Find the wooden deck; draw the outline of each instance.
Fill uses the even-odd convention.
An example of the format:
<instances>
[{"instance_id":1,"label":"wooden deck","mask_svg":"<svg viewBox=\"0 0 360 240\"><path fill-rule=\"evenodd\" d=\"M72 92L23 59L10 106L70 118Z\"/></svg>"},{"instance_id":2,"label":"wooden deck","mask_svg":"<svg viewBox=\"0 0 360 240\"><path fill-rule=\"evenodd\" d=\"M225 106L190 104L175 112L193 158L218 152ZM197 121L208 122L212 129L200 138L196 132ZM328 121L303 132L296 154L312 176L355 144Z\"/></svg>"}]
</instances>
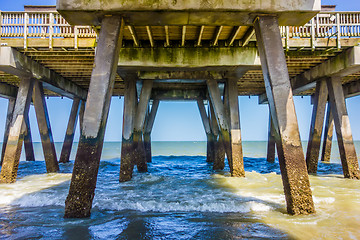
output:
<instances>
[{"instance_id":1,"label":"wooden deck","mask_svg":"<svg viewBox=\"0 0 360 240\"><path fill-rule=\"evenodd\" d=\"M0 45L13 47L39 63L87 90L89 85L97 42L97 29L87 26L70 26L58 12L1 12L0 23ZM290 77L294 77L316 66L337 55L349 47L360 45L360 13L352 12L324 12L317 15L306 26L296 27L288 26L280 27ZM193 47L200 48L205 47L216 48L220 47L231 48L239 48L247 46L257 46L253 28L248 26L135 26L127 25L124 34L123 48L156 47L170 48L175 47ZM265 93L263 77L261 69L247 71L238 81L238 95L259 95ZM6 83L17 86L20 80L16 76L0 72L0 81ZM124 95L124 85L120 76L117 75L113 95ZM343 77L343 84L360 81L360 72ZM314 88L297 94L304 95L313 94ZM47 90L46 95L58 95ZM141 80L141 72L135 72ZM197 84L205 86L205 82Z\"/></svg>"}]
</instances>

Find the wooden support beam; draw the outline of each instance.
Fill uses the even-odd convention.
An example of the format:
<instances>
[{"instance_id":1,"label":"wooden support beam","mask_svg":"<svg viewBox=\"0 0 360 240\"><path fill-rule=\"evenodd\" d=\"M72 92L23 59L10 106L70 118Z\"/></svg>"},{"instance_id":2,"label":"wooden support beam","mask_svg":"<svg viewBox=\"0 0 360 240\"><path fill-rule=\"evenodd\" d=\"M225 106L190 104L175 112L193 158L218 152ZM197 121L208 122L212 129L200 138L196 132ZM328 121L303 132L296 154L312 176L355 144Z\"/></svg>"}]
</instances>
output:
<instances>
[{"instance_id":1,"label":"wooden support beam","mask_svg":"<svg viewBox=\"0 0 360 240\"><path fill-rule=\"evenodd\" d=\"M15 99L9 99L8 102L7 114L6 119L4 133L3 141L2 146L1 161L1 165L2 165L5 153L5 148L6 150L7 141L9 136L10 126L12 125L10 125L12 121L13 113L15 106Z\"/></svg>"},{"instance_id":2,"label":"wooden support beam","mask_svg":"<svg viewBox=\"0 0 360 240\"><path fill-rule=\"evenodd\" d=\"M0 183L12 183L16 181L18 167L21 153L25 130L25 125L24 116L28 115L31 99L33 88L33 79L21 79L13 113L13 116L10 124L8 140L7 142L1 170L0 179Z\"/></svg>"},{"instance_id":3,"label":"wooden support beam","mask_svg":"<svg viewBox=\"0 0 360 240\"><path fill-rule=\"evenodd\" d=\"M325 112L328 96L328 92L326 84L326 80L322 80L317 82L316 88L314 96L314 101L313 110L310 129L309 133L308 148L307 146L306 161L307 165L308 173L316 174L317 170L321 140Z\"/></svg>"},{"instance_id":4,"label":"wooden support beam","mask_svg":"<svg viewBox=\"0 0 360 240\"><path fill-rule=\"evenodd\" d=\"M249 42L254 35L255 34L255 30L254 27L249 27L247 31L245 33L242 39L241 38L242 45L241 43L242 47L245 47Z\"/></svg>"},{"instance_id":5,"label":"wooden support beam","mask_svg":"<svg viewBox=\"0 0 360 240\"><path fill-rule=\"evenodd\" d=\"M197 41L197 45L198 47L201 46L201 42L205 26L203 24L200 28L200 29Z\"/></svg>"},{"instance_id":6,"label":"wooden support beam","mask_svg":"<svg viewBox=\"0 0 360 240\"><path fill-rule=\"evenodd\" d=\"M229 144L231 148L230 151L231 151L230 156L228 154L228 159L230 158L229 164L230 166L230 170L231 176L236 177L244 177L245 175L242 146L241 136L240 119L239 110L238 95L237 84L237 80L232 78L226 80L225 86L225 90L227 98L227 102L225 102L228 106L229 121L230 125L230 135Z\"/></svg>"},{"instance_id":7,"label":"wooden support beam","mask_svg":"<svg viewBox=\"0 0 360 240\"><path fill-rule=\"evenodd\" d=\"M43 87L54 92L59 94L70 98L77 97L82 99L86 99L87 91L77 85L69 80L64 78L58 74L35 61L21 53L15 49L10 47L0 47L0 71L1 71L24 78L35 78L43 82Z\"/></svg>"},{"instance_id":8,"label":"wooden support beam","mask_svg":"<svg viewBox=\"0 0 360 240\"><path fill-rule=\"evenodd\" d=\"M15 99L17 95L18 89L18 88L12 85L11 85L4 83L0 83L0 97L6 98L9 99Z\"/></svg>"},{"instance_id":9,"label":"wooden support beam","mask_svg":"<svg viewBox=\"0 0 360 240\"><path fill-rule=\"evenodd\" d=\"M185 46L186 34L186 25L182 26L182 31L181 46L184 47Z\"/></svg>"},{"instance_id":10,"label":"wooden support beam","mask_svg":"<svg viewBox=\"0 0 360 240\"><path fill-rule=\"evenodd\" d=\"M170 40L169 33L169 27L168 26L164 26L165 30L165 39L166 47L169 47L170 45L170 41L169 38Z\"/></svg>"},{"instance_id":11,"label":"wooden support beam","mask_svg":"<svg viewBox=\"0 0 360 240\"><path fill-rule=\"evenodd\" d=\"M237 36L241 29L241 26L234 26L229 38L228 38L227 42L227 46L232 46Z\"/></svg>"},{"instance_id":12,"label":"wooden support beam","mask_svg":"<svg viewBox=\"0 0 360 240\"><path fill-rule=\"evenodd\" d=\"M53 139L47 107L45 99L44 91L43 90L42 83L37 80L34 80L33 101L41 139L44 156L46 164L46 168L48 173L58 172L59 169L56 152Z\"/></svg>"},{"instance_id":13,"label":"wooden support beam","mask_svg":"<svg viewBox=\"0 0 360 240\"><path fill-rule=\"evenodd\" d=\"M133 39L134 43L135 46L138 47L139 47L139 40L136 33L135 28L133 26L129 25L128 28L131 35Z\"/></svg>"},{"instance_id":14,"label":"wooden support beam","mask_svg":"<svg viewBox=\"0 0 360 240\"><path fill-rule=\"evenodd\" d=\"M35 157L34 152L32 139L30 125L29 118L28 116L24 116L26 117L24 118L26 130L24 136L24 145L25 151L26 161L35 161Z\"/></svg>"},{"instance_id":15,"label":"wooden support beam","mask_svg":"<svg viewBox=\"0 0 360 240\"><path fill-rule=\"evenodd\" d=\"M329 98L332 112L334 120L341 161L344 175L345 178L360 179L360 174L358 161L353 140L351 131L350 124L345 101L343 90L341 83L341 78L337 77L327 78L327 85L329 94Z\"/></svg>"},{"instance_id":16,"label":"wooden support beam","mask_svg":"<svg viewBox=\"0 0 360 240\"><path fill-rule=\"evenodd\" d=\"M223 29L223 26L221 26L217 27L214 37L213 42L213 44L211 45L216 46L218 43L218 41L221 33Z\"/></svg>"},{"instance_id":17,"label":"wooden support beam","mask_svg":"<svg viewBox=\"0 0 360 240\"><path fill-rule=\"evenodd\" d=\"M69 119L65 136L59 161L59 162L64 163L69 162L69 160L73 143L77 121L79 113L79 108L81 100L79 98L75 98L73 101L72 107L70 112Z\"/></svg>"},{"instance_id":18,"label":"wooden support beam","mask_svg":"<svg viewBox=\"0 0 360 240\"><path fill-rule=\"evenodd\" d=\"M154 42L151 30L151 27L150 26L146 26L146 28L147 32L151 47L154 47Z\"/></svg>"},{"instance_id":19,"label":"wooden support beam","mask_svg":"<svg viewBox=\"0 0 360 240\"><path fill-rule=\"evenodd\" d=\"M106 17L102 20L95 60L94 67L91 77L86 106L84 114L83 125L81 131L81 135L75 160L71 182L69 192L65 202L65 218L80 218L89 217L92 205L96 184L97 176L104 139L106 125L111 99L116 73L117 64L124 31L124 20L118 16Z\"/></svg>"},{"instance_id":20,"label":"wooden support beam","mask_svg":"<svg viewBox=\"0 0 360 240\"><path fill-rule=\"evenodd\" d=\"M134 163L133 158L134 160L135 147L133 139L134 131L134 126L136 110L137 99L136 94L136 79L125 80L124 103L123 120L122 142L121 153L121 157L120 174L119 181L122 182L131 180L133 171Z\"/></svg>"},{"instance_id":21,"label":"wooden support beam","mask_svg":"<svg viewBox=\"0 0 360 240\"><path fill-rule=\"evenodd\" d=\"M279 29L278 19L273 16L258 16L255 21L254 24L264 78L267 97L268 98L270 111L276 131L279 135L276 139L276 143L287 206L287 210L289 214L309 214L315 212L307 169L301 142L290 83L286 62Z\"/></svg>"},{"instance_id":22,"label":"wooden support beam","mask_svg":"<svg viewBox=\"0 0 360 240\"><path fill-rule=\"evenodd\" d=\"M275 134L276 134L274 125L272 119L271 114L269 114L269 121L268 134L267 151L267 162L274 163L275 161L275 149L276 145L275 140Z\"/></svg>"},{"instance_id":23,"label":"wooden support beam","mask_svg":"<svg viewBox=\"0 0 360 240\"><path fill-rule=\"evenodd\" d=\"M321 161L326 162L330 162L331 151L332 145L333 131L334 121L331 108L331 104L329 103L328 103L326 116L324 133L323 140L323 145L321 157Z\"/></svg>"},{"instance_id":24,"label":"wooden support beam","mask_svg":"<svg viewBox=\"0 0 360 240\"><path fill-rule=\"evenodd\" d=\"M293 91L297 93L308 90L314 87L314 83L318 80L325 77L342 77L350 75L356 73L360 71L360 46L355 46L344 51L338 55L302 73L291 79Z\"/></svg>"}]
</instances>

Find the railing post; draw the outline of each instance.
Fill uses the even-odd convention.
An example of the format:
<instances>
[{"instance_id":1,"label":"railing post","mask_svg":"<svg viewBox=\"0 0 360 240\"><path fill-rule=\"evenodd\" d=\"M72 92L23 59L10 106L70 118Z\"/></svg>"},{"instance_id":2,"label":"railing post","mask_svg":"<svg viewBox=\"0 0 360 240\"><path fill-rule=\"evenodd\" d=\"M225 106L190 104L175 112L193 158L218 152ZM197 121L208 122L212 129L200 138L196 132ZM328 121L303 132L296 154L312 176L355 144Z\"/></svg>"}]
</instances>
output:
<instances>
[{"instance_id":1,"label":"railing post","mask_svg":"<svg viewBox=\"0 0 360 240\"><path fill-rule=\"evenodd\" d=\"M289 26L285 26L285 43L286 51L290 50L289 49Z\"/></svg>"},{"instance_id":2,"label":"railing post","mask_svg":"<svg viewBox=\"0 0 360 240\"><path fill-rule=\"evenodd\" d=\"M0 40L2 36L2 30L3 20L3 16L1 10L0 13Z\"/></svg>"},{"instance_id":3,"label":"railing post","mask_svg":"<svg viewBox=\"0 0 360 240\"><path fill-rule=\"evenodd\" d=\"M319 27L320 29L319 22L319 14L317 14L316 17L316 30L315 37L320 37L320 30ZM313 19L315 19L314 17Z\"/></svg>"},{"instance_id":4,"label":"railing post","mask_svg":"<svg viewBox=\"0 0 360 240\"><path fill-rule=\"evenodd\" d=\"M313 52L315 49L315 22L314 24L315 19L314 17L311 21L311 48Z\"/></svg>"},{"instance_id":5,"label":"railing post","mask_svg":"<svg viewBox=\"0 0 360 240\"><path fill-rule=\"evenodd\" d=\"M74 26L74 47L76 51L78 48L78 26Z\"/></svg>"},{"instance_id":6,"label":"railing post","mask_svg":"<svg viewBox=\"0 0 360 240\"><path fill-rule=\"evenodd\" d=\"M27 30L29 18L28 17L28 13L25 12L24 15L24 32L23 30L24 34L24 48L26 51L27 47L27 38L28 28Z\"/></svg>"},{"instance_id":7,"label":"railing post","mask_svg":"<svg viewBox=\"0 0 360 240\"><path fill-rule=\"evenodd\" d=\"M337 31L337 49L341 49L341 35L340 20L340 14L338 13L336 13L336 17Z\"/></svg>"},{"instance_id":8,"label":"railing post","mask_svg":"<svg viewBox=\"0 0 360 240\"><path fill-rule=\"evenodd\" d=\"M54 14L52 13L50 13L49 20L50 21L49 24L49 49L52 49L53 47L53 34L54 30L53 28L54 18Z\"/></svg>"}]
</instances>

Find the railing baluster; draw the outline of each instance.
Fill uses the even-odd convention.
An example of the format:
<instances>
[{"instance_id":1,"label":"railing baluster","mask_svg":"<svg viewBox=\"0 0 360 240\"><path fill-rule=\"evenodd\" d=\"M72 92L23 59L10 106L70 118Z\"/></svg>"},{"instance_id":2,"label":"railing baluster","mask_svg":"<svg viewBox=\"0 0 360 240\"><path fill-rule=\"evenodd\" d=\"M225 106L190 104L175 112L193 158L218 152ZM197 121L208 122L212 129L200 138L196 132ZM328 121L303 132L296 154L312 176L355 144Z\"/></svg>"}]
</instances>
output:
<instances>
[{"instance_id":1,"label":"railing baluster","mask_svg":"<svg viewBox=\"0 0 360 240\"><path fill-rule=\"evenodd\" d=\"M52 49L53 41L53 32L54 28L53 30L54 14L52 13L50 13L49 20L50 21L49 24L49 48Z\"/></svg>"},{"instance_id":2,"label":"railing baluster","mask_svg":"<svg viewBox=\"0 0 360 240\"><path fill-rule=\"evenodd\" d=\"M338 13L336 13L336 17L337 31L337 49L340 49L341 47L341 36L340 21L340 14Z\"/></svg>"},{"instance_id":3,"label":"railing baluster","mask_svg":"<svg viewBox=\"0 0 360 240\"><path fill-rule=\"evenodd\" d=\"M314 52L315 49L315 32L314 17L311 21L311 47Z\"/></svg>"},{"instance_id":4,"label":"railing baluster","mask_svg":"<svg viewBox=\"0 0 360 240\"><path fill-rule=\"evenodd\" d=\"M3 29L2 31L3 25L3 15L1 11L0 12L0 41L2 37L2 35Z\"/></svg>"},{"instance_id":5,"label":"railing baluster","mask_svg":"<svg viewBox=\"0 0 360 240\"><path fill-rule=\"evenodd\" d=\"M78 48L78 28L76 25L74 28L74 47L76 51Z\"/></svg>"},{"instance_id":6,"label":"railing baluster","mask_svg":"<svg viewBox=\"0 0 360 240\"><path fill-rule=\"evenodd\" d=\"M25 12L24 15L24 32L23 30L24 34L24 48L26 51L27 47L27 33L28 17L28 13Z\"/></svg>"}]
</instances>

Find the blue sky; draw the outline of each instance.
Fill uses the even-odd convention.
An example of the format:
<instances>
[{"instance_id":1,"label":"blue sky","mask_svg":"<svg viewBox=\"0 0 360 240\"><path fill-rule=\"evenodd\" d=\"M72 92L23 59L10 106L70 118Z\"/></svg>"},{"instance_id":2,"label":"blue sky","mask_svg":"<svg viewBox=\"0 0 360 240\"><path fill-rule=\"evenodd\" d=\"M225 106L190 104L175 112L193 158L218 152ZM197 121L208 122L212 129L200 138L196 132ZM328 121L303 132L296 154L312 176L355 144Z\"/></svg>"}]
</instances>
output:
<instances>
[{"instance_id":1,"label":"blue sky","mask_svg":"<svg viewBox=\"0 0 360 240\"><path fill-rule=\"evenodd\" d=\"M197 106L195 102L161 102L159 108L152 135L152 140L157 141L202 141L206 139ZM258 105L258 98L245 96L239 98L242 135L243 141L256 140L267 140L268 116L268 105ZM71 106L72 101L65 98L48 98L47 102L51 125L53 130L54 140L59 142L63 141ZM123 102L123 98L114 97L112 100L105 137L105 141L121 141ZM312 108L309 97L294 97L295 105L299 123L300 135L303 140L307 140L309 131ZM360 112L358 109L360 105L360 97L354 97L346 100L354 139L360 140ZM0 0L0 10L5 11L16 11L23 10L23 5L56 5L56 0L18 0L14 1L4 0ZM335 0L322 1L323 4L333 4L337 5L337 10L342 11L360 11L360 1L346 0L343 1ZM40 141L40 137L38 132L34 109L30 107L30 117L33 139L35 141ZM4 112L0 116L0 138L2 138L5 124L5 115L7 107L7 100L0 98L0 108ZM79 137L78 127L75 139Z\"/></svg>"}]
</instances>

